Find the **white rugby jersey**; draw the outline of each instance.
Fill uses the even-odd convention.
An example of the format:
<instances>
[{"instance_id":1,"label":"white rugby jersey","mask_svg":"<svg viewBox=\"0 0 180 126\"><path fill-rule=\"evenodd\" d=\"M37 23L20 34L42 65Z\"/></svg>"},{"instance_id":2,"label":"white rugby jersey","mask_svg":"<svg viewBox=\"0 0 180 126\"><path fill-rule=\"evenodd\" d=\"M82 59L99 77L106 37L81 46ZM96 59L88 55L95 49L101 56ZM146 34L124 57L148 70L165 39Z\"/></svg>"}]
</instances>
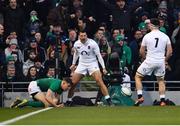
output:
<instances>
[{"instance_id":1,"label":"white rugby jersey","mask_svg":"<svg viewBox=\"0 0 180 126\"><path fill-rule=\"evenodd\" d=\"M142 44L140 45L145 46L146 46L147 49L146 60L152 62L163 62L165 59L166 46L169 44L171 44L170 40L168 36L162 32L158 30L154 30L144 36L143 41L142 39Z\"/></svg>"},{"instance_id":2,"label":"white rugby jersey","mask_svg":"<svg viewBox=\"0 0 180 126\"><path fill-rule=\"evenodd\" d=\"M103 68L105 67L104 64L104 62L100 53L100 51L99 47L95 41L91 39L88 38L86 42L84 43L80 42L80 40L77 40L74 45L74 49L77 51L75 51L76 53L79 57L79 62L85 64L94 62L98 62L97 61L96 55L97 56L99 61ZM74 65L76 61L73 58L73 63Z\"/></svg>"}]
</instances>

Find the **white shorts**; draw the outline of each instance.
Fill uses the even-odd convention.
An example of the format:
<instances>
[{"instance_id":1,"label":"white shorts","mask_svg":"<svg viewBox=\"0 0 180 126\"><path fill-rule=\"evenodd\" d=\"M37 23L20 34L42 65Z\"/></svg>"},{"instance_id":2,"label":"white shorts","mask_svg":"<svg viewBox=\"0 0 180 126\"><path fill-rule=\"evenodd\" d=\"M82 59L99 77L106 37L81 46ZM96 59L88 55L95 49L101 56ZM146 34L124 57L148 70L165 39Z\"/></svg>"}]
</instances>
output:
<instances>
[{"instance_id":1,"label":"white shorts","mask_svg":"<svg viewBox=\"0 0 180 126\"><path fill-rule=\"evenodd\" d=\"M33 93L41 92L40 88L38 87L40 86L38 86L36 81L31 81L28 87L28 91L30 95L35 94Z\"/></svg>"},{"instance_id":2,"label":"white shorts","mask_svg":"<svg viewBox=\"0 0 180 126\"><path fill-rule=\"evenodd\" d=\"M158 77L159 75L159 77L163 77L165 74L165 62L156 63L152 63L148 62L145 60L140 66L137 70L138 73L144 76L147 75L152 75L150 74L154 73L154 75Z\"/></svg>"},{"instance_id":3,"label":"white shorts","mask_svg":"<svg viewBox=\"0 0 180 126\"><path fill-rule=\"evenodd\" d=\"M83 64L79 63L75 71L77 73L79 73L84 75L89 74L90 75L94 72L100 70L99 67L99 66L97 62L93 62L91 63Z\"/></svg>"}]
</instances>

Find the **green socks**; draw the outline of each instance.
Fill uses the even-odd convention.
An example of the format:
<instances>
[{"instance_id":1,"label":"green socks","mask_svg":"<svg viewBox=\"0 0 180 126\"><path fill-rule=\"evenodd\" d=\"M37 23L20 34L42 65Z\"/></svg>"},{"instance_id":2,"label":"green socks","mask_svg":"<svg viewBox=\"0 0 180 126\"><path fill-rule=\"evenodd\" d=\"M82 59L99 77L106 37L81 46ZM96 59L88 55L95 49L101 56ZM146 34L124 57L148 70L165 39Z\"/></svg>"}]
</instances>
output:
<instances>
[{"instance_id":1,"label":"green socks","mask_svg":"<svg viewBox=\"0 0 180 126\"><path fill-rule=\"evenodd\" d=\"M42 102L38 101L28 101L27 106L36 107L44 107L44 104Z\"/></svg>"}]
</instances>

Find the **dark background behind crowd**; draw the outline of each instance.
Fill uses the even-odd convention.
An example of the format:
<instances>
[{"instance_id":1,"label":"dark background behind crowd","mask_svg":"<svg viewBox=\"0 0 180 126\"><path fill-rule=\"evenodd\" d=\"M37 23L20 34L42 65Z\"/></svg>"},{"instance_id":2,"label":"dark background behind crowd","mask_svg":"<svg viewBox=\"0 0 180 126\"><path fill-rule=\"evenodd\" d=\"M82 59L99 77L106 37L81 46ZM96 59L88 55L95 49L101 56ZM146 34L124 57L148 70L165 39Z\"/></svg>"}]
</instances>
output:
<instances>
[{"instance_id":1,"label":"dark background behind crowd","mask_svg":"<svg viewBox=\"0 0 180 126\"><path fill-rule=\"evenodd\" d=\"M166 63L166 80L180 80L180 51L180 0L0 0L0 81L8 82L31 81L39 78L52 77L56 77L61 78L65 76L70 76L71 72L69 68L72 62L73 50L72 48L74 43L78 38L78 31L85 30L90 38L95 40L99 46L102 55L109 71L116 71L120 70L127 74L134 80L135 71L142 61L141 57L139 55L139 49L143 36L149 32L147 25L148 19L153 18L158 18L160 22L160 30L169 36L171 39L173 47L173 55L170 60ZM151 76L146 79L154 80L154 76ZM175 86L178 84L169 84L169 86Z\"/></svg>"}]
</instances>

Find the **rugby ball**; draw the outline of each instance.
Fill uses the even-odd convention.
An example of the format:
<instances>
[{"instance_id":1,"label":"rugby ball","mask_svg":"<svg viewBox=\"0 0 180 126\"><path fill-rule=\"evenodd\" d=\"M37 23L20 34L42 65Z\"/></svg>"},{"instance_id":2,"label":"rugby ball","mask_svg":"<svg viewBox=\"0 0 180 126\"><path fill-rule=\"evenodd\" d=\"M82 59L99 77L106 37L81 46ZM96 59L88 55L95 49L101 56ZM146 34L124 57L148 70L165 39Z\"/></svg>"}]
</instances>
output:
<instances>
[{"instance_id":1,"label":"rugby ball","mask_svg":"<svg viewBox=\"0 0 180 126\"><path fill-rule=\"evenodd\" d=\"M122 87L121 89L121 93L126 96L131 96L132 94L132 92L130 88L128 87Z\"/></svg>"}]
</instances>

